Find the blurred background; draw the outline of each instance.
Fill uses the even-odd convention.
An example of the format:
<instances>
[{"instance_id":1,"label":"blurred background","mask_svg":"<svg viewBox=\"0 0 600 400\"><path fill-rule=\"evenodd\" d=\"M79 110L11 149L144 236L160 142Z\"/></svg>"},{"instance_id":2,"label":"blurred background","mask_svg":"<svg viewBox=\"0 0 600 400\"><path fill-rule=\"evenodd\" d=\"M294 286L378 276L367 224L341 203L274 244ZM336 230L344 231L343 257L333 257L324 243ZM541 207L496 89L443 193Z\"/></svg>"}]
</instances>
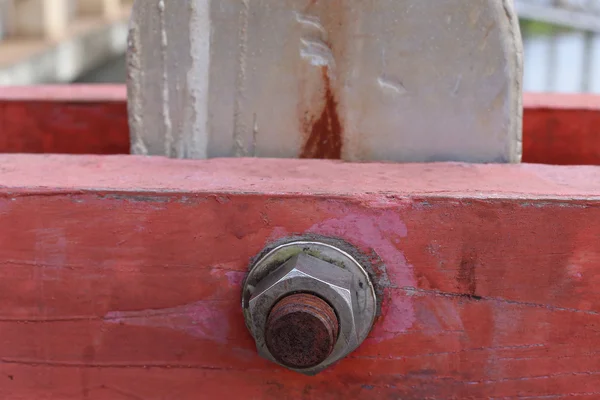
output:
<instances>
[{"instance_id":1,"label":"blurred background","mask_svg":"<svg viewBox=\"0 0 600 400\"><path fill-rule=\"evenodd\" d=\"M124 83L126 78L125 55L128 17L132 0L0 0L0 84L33 84L63 82L86 83ZM524 90L534 92L585 93L600 93L600 0L514 0L520 20L524 44L525 65Z\"/></svg>"}]
</instances>

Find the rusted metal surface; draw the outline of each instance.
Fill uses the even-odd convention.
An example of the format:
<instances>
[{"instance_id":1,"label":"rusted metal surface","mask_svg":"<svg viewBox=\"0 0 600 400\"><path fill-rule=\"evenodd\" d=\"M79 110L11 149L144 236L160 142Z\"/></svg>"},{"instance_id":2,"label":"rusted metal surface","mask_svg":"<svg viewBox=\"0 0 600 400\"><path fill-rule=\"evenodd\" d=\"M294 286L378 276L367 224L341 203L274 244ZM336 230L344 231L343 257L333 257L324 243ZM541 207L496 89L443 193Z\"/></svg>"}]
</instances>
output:
<instances>
[{"instance_id":1,"label":"rusted metal surface","mask_svg":"<svg viewBox=\"0 0 600 400\"><path fill-rule=\"evenodd\" d=\"M365 269L356 260L357 250L348 245L341 244L348 252L330 243L341 243L333 238L317 238L312 236L312 241L296 239L285 243L278 242L252 265L243 285L242 304L246 323L255 340L258 354L264 358L276 363L281 363L277 357L271 353L265 331L271 311L281 299L295 293L309 293L322 299L334 309L337 319L339 335L332 343L333 348L323 358L319 363L307 367L297 368L288 363L282 365L306 375L315 375L352 353L364 341L371 329L376 315L377 301L373 285Z\"/></svg>"},{"instance_id":2,"label":"rusted metal surface","mask_svg":"<svg viewBox=\"0 0 600 400\"><path fill-rule=\"evenodd\" d=\"M337 340L339 328L337 317L331 306L317 296L310 294L302 293L288 296L281 300L274 306L269 315L266 328L266 342L270 352L280 363L292 368L309 368L317 365L324 361L331 353Z\"/></svg>"}]
</instances>

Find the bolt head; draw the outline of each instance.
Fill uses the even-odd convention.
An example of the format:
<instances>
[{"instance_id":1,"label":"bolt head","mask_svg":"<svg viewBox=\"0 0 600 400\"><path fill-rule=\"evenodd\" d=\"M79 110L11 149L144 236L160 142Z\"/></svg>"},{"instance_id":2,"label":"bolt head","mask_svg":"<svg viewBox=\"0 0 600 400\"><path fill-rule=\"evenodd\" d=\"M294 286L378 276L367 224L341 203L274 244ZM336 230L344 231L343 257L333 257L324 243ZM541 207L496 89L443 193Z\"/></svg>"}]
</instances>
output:
<instances>
[{"instance_id":1,"label":"bolt head","mask_svg":"<svg viewBox=\"0 0 600 400\"><path fill-rule=\"evenodd\" d=\"M336 343L339 331L339 324L334 309L326 302L313 294L299 293L290 295L277 302L270 312L265 330L265 334L267 347L273 357L281 364L291 368L301 369L314 367L326 360L333 350Z\"/></svg>"},{"instance_id":2,"label":"bolt head","mask_svg":"<svg viewBox=\"0 0 600 400\"><path fill-rule=\"evenodd\" d=\"M301 253L292 257L282 265L274 270L257 284L248 302L246 315L260 355L269 360L308 375L316 374L355 349L359 345L357 320L354 315L358 312L356 295L357 289L353 274L344 268L309 255ZM287 329L289 333L293 330L286 323L297 323L301 320L306 321L315 332L306 334L322 335L327 338L332 336L333 325L317 320L331 318L323 308L320 312L306 313L306 309L301 313L283 320L281 315L283 307L298 307L307 306L301 302L293 306L285 303L285 298L298 293L311 295L323 300L334 312L339 323L337 338L330 351L322 350L318 357L310 360L294 361L289 357L282 356L281 352L285 353L285 343L275 341L272 336L269 341L269 335L273 335L276 329ZM310 352L318 343L309 343L308 337L302 338L300 333L291 335L310 348L296 351L296 355ZM272 354L271 349L277 349L277 354ZM280 301L284 301L283 305L278 307ZM326 357L322 357L323 353L329 353Z\"/></svg>"}]
</instances>

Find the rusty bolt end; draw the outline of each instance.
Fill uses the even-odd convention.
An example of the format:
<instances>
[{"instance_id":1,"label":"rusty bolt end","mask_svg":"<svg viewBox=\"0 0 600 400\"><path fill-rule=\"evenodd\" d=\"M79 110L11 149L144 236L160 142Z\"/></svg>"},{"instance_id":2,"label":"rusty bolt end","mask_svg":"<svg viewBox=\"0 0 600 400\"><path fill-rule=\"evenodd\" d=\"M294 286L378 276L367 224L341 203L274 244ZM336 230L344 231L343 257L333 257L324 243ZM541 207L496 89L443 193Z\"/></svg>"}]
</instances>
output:
<instances>
[{"instance_id":1,"label":"rusty bolt end","mask_svg":"<svg viewBox=\"0 0 600 400\"><path fill-rule=\"evenodd\" d=\"M286 367L300 369L313 367L325 361L332 351L337 341L339 326L337 317L331 306L323 300L315 295L302 293L288 296L279 301L272 309L268 317L265 332L266 344L272 356L280 363Z\"/></svg>"}]
</instances>

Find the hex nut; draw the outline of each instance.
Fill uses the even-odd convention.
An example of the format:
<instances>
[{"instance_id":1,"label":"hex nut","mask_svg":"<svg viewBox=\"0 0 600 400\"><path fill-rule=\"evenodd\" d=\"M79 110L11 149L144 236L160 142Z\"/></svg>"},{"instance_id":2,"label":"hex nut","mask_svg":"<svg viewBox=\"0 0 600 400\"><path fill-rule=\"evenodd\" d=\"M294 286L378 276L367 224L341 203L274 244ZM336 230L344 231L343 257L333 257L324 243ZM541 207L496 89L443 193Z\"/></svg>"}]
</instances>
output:
<instances>
[{"instance_id":1,"label":"hex nut","mask_svg":"<svg viewBox=\"0 0 600 400\"><path fill-rule=\"evenodd\" d=\"M341 359L357 348L370 330L375 314L375 295L368 276L362 268L347 267L347 262L335 263L334 259L326 258L328 262L316 257L324 253L317 251L306 251L310 247L289 245L278 250L289 256L282 264L268 265L268 273L260 268L266 266L259 261L252 270L245 284L243 306L247 325L254 337L259 355L266 359L285 367L307 375L314 375ZM286 344L277 348L278 355L271 353L273 339L267 337L272 333L273 314L280 315L282 307L290 314L295 314L287 319L289 325L297 322L297 327L279 328L278 333L285 335L280 339ZM327 337L327 343L331 343L332 349L301 335ZM252 273L257 267L260 273L260 279L252 279ZM331 246L317 243L313 249L325 246L325 250L332 251ZM337 334L335 340L330 340L333 330ZM355 262L348 254L342 252L343 256ZM327 309L334 309L335 319ZM290 246L300 250L290 252ZM308 320L309 326L302 326ZM270 260L269 255L262 261ZM298 330L305 329L301 334ZM307 356L314 353L314 357Z\"/></svg>"}]
</instances>

